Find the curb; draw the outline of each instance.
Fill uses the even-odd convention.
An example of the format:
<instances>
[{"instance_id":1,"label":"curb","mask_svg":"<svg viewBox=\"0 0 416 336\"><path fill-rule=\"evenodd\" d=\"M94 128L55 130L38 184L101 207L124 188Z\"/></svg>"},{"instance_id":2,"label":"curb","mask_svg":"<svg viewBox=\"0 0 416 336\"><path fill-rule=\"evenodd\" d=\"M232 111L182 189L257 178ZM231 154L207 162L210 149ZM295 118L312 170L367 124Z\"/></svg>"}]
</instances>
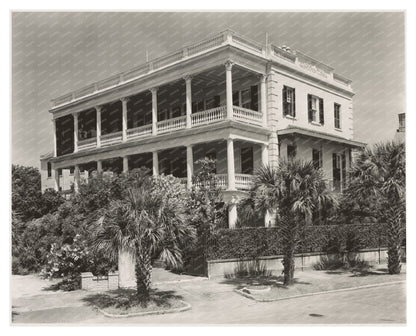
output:
<instances>
[{"instance_id":1,"label":"curb","mask_svg":"<svg viewBox=\"0 0 416 336\"><path fill-rule=\"evenodd\" d=\"M296 295L288 297L272 299L258 299L253 296L253 295L246 293L241 290L237 289L234 289L234 293L235 292L245 297L253 300L259 302L269 302L280 301L297 298L327 294L342 292L363 289L377 287L392 285L403 283L407 283L406 282L405 280L401 281L390 282L375 284L359 286L334 290L318 292Z\"/></svg>"},{"instance_id":2,"label":"curb","mask_svg":"<svg viewBox=\"0 0 416 336\"><path fill-rule=\"evenodd\" d=\"M141 316L152 315L161 315L171 313L181 312L186 311L191 309L191 304L181 300L178 301L182 303L186 306L178 308L171 309L159 310L158 310L143 312L134 313L130 314L120 315L108 313L101 309L96 306L93 307L96 309L105 316L111 318L124 318Z\"/></svg>"}]
</instances>

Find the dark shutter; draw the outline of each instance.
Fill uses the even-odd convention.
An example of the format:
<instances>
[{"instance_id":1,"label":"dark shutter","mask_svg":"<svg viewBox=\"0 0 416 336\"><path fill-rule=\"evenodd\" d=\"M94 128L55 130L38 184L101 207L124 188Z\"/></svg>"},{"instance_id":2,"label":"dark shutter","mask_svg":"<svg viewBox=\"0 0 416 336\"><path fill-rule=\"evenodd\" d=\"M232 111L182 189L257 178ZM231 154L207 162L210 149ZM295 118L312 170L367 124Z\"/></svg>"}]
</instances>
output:
<instances>
[{"instance_id":1,"label":"dark shutter","mask_svg":"<svg viewBox=\"0 0 416 336\"><path fill-rule=\"evenodd\" d=\"M250 108L255 111L258 111L258 86L256 85L252 86L251 87L251 99Z\"/></svg>"},{"instance_id":2,"label":"dark shutter","mask_svg":"<svg viewBox=\"0 0 416 336\"><path fill-rule=\"evenodd\" d=\"M312 96L308 94L307 99L308 97L308 119L310 123L313 119L312 110Z\"/></svg>"},{"instance_id":3,"label":"dark shutter","mask_svg":"<svg viewBox=\"0 0 416 336\"><path fill-rule=\"evenodd\" d=\"M214 95L214 108L219 107L220 105L220 95L216 95L215 97Z\"/></svg>"},{"instance_id":4,"label":"dark shutter","mask_svg":"<svg viewBox=\"0 0 416 336\"><path fill-rule=\"evenodd\" d=\"M287 106L288 108L287 99L287 88L285 85L283 88L282 94L283 98L282 103L283 101L283 114L285 117L288 113L288 111Z\"/></svg>"},{"instance_id":5,"label":"dark shutter","mask_svg":"<svg viewBox=\"0 0 416 336\"><path fill-rule=\"evenodd\" d=\"M295 89L290 90L292 91L292 97L293 111L292 116L295 117L296 117L296 104Z\"/></svg>"},{"instance_id":6,"label":"dark shutter","mask_svg":"<svg viewBox=\"0 0 416 336\"><path fill-rule=\"evenodd\" d=\"M233 94L233 105L235 106L239 106L239 91L234 91Z\"/></svg>"},{"instance_id":7,"label":"dark shutter","mask_svg":"<svg viewBox=\"0 0 416 336\"><path fill-rule=\"evenodd\" d=\"M323 126L324 122L324 111L323 100L321 97L319 100L319 114L320 122Z\"/></svg>"}]
</instances>

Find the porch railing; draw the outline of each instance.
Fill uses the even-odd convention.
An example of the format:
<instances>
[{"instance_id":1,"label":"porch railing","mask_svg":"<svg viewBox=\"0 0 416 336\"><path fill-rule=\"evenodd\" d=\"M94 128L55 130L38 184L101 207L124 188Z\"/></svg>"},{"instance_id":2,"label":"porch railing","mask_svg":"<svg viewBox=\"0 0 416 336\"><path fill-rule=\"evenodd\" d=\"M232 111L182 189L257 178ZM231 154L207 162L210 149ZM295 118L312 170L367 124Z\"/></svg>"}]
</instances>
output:
<instances>
[{"instance_id":1,"label":"porch railing","mask_svg":"<svg viewBox=\"0 0 416 336\"><path fill-rule=\"evenodd\" d=\"M157 129L159 134L161 134L166 133L185 128L186 126L186 116L181 116L179 117L165 120L157 123Z\"/></svg>"},{"instance_id":2,"label":"porch railing","mask_svg":"<svg viewBox=\"0 0 416 336\"><path fill-rule=\"evenodd\" d=\"M222 106L218 107L203 111L191 114L191 118L192 122L192 126L196 126L208 124L218 121L222 120L225 118L226 112L226 106Z\"/></svg>"},{"instance_id":3,"label":"porch railing","mask_svg":"<svg viewBox=\"0 0 416 336\"><path fill-rule=\"evenodd\" d=\"M241 107L235 106L233 106L233 117L237 120L242 121L256 125L260 125L261 126L263 122L263 117L261 112L259 112Z\"/></svg>"},{"instance_id":4,"label":"porch railing","mask_svg":"<svg viewBox=\"0 0 416 336\"><path fill-rule=\"evenodd\" d=\"M96 148L96 139L95 137L93 138L86 139L80 140L78 142L78 149L79 151L91 149Z\"/></svg>"},{"instance_id":5,"label":"porch railing","mask_svg":"<svg viewBox=\"0 0 416 336\"><path fill-rule=\"evenodd\" d=\"M253 186L253 175L247 174L235 174L235 179L236 189L241 190L251 190Z\"/></svg>"},{"instance_id":6,"label":"porch railing","mask_svg":"<svg viewBox=\"0 0 416 336\"><path fill-rule=\"evenodd\" d=\"M120 130L119 132L109 133L110 134L101 135L100 140L101 138L101 144L102 146L106 146L116 144L121 142L122 140L122 133Z\"/></svg>"},{"instance_id":7,"label":"porch railing","mask_svg":"<svg viewBox=\"0 0 416 336\"><path fill-rule=\"evenodd\" d=\"M129 140L147 136L152 134L152 124L147 124L149 125L140 126L135 128L129 129L127 129L127 139Z\"/></svg>"}]
</instances>

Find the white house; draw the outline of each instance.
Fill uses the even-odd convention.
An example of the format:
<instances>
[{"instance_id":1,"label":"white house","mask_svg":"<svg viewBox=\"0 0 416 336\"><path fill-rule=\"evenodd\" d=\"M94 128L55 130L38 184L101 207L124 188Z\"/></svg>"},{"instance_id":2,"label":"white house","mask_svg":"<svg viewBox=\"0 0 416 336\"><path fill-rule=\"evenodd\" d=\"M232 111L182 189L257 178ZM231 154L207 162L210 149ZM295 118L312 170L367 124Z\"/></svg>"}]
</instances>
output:
<instances>
[{"instance_id":1,"label":"white house","mask_svg":"<svg viewBox=\"0 0 416 336\"><path fill-rule=\"evenodd\" d=\"M217 161L216 172L224 192L224 198L229 204L229 227L234 227L237 216L237 202L250 189L252 175L256 168L264 164L276 165L279 159L295 157L313 161L322 169L331 188L341 191L347 178L347 170L351 162L351 150L365 145L353 140L353 110L351 81L334 72L333 68L297 51L271 44L266 46L250 40L232 31L227 30L202 41L184 47L180 50L150 61L137 67L54 99L49 111L52 115L55 139L54 153L42 158L42 188L68 189L71 182L77 188L81 176L86 179L93 170L120 172L143 166L150 168L154 174L174 174L190 187L194 170L194 161L207 156ZM271 225L267 217L265 225Z\"/></svg>"}]
</instances>

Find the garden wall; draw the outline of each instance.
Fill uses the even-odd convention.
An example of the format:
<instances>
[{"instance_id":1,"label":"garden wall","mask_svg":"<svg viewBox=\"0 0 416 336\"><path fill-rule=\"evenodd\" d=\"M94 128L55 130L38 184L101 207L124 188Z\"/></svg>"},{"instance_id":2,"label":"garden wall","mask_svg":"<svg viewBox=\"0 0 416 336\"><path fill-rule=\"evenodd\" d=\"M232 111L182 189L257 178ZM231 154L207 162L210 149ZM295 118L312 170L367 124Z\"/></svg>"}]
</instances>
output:
<instances>
[{"instance_id":1,"label":"garden wall","mask_svg":"<svg viewBox=\"0 0 416 336\"><path fill-rule=\"evenodd\" d=\"M118 271L114 272L110 272L107 276L95 276L90 272L85 272L81 273L81 288L85 290L94 291L104 291L118 289L119 282L118 275Z\"/></svg>"},{"instance_id":2,"label":"garden wall","mask_svg":"<svg viewBox=\"0 0 416 336\"><path fill-rule=\"evenodd\" d=\"M212 260L208 261L208 278L227 277L225 276L235 274L237 270L248 269L253 266L254 260L252 259L241 259L235 258L233 259ZM330 258L337 258L338 254L328 254L324 252L309 252L311 253L300 254L296 254L295 259L295 267L297 270L310 269L321 260L321 256L327 256ZM361 260L367 261L371 265L387 262L387 248L382 248L380 249L369 249L356 252L355 255ZM277 255L273 256L269 256L259 257L258 260L261 266L268 270L272 275L279 276L281 275L283 270L282 259L282 255Z\"/></svg>"}]
</instances>

